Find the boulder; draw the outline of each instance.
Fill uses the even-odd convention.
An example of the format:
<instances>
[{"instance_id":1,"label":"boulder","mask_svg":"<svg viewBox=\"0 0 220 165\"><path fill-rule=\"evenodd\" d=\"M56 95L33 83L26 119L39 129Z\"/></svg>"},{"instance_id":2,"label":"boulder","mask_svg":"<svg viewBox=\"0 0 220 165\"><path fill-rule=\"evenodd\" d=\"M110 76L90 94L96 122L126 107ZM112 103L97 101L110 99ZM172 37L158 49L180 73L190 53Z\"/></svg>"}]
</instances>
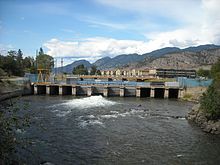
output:
<instances>
[{"instance_id":1,"label":"boulder","mask_svg":"<svg viewBox=\"0 0 220 165\"><path fill-rule=\"evenodd\" d=\"M198 104L194 106L193 105L191 112L189 112L186 118L190 121L194 122L205 132L213 134L220 134L220 120L208 120L205 114L199 109L200 105Z\"/></svg>"}]
</instances>

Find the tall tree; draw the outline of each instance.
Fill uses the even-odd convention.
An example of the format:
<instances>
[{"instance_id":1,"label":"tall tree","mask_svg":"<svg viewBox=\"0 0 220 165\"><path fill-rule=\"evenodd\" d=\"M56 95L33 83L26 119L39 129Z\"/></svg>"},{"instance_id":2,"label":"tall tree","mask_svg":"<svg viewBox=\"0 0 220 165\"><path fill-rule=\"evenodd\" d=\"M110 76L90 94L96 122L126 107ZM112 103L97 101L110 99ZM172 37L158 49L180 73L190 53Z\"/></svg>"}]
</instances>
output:
<instances>
[{"instance_id":1,"label":"tall tree","mask_svg":"<svg viewBox=\"0 0 220 165\"><path fill-rule=\"evenodd\" d=\"M51 70L54 66L54 60L52 56L45 54L41 54L43 55L38 55L36 58L37 68L40 69L46 69Z\"/></svg>"},{"instance_id":2,"label":"tall tree","mask_svg":"<svg viewBox=\"0 0 220 165\"><path fill-rule=\"evenodd\" d=\"M44 55L44 52L42 47L40 47L39 51L39 55Z\"/></svg>"},{"instance_id":3,"label":"tall tree","mask_svg":"<svg viewBox=\"0 0 220 165\"><path fill-rule=\"evenodd\" d=\"M17 57L16 58L18 66L19 71L19 75L22 76L24 73L23 59L23 54L20 48L17 53Z\"/></svg>"},{"instance_id":4,"label":"tall tree","mask_svg":"<svg viewBox=\"0 0 220 165\"><path fill-rule=\"evenodd\" d=\"M54 66L54 60L52 56L45 54L42 48L40 46L39 54L36 58L36 64L38 69L46 69L51 70Z\"/></svg>"},{"instance_id":5,"label":"tall tree","mask_svg":"<svg viewBox=\"0 0 220 165\"><path fill-rule=\"evenodd\" d=\"M90 75L95 75L97 71L97 67L94 65L92 65L90 73Z\"/></svg>"},{"instance_id":6,"label":"tall tree","mask_svg":"<svg viewBox=\"0 0 220 165\"><path fill-rule=\"evenodd\" d=\"M219 103L220 97L220 60L218 60L218 62L212 66L211 71L212 76L213 80L212 84L209 87L206 92L205 92L201 98L200 103L201 104L200 108L206 113L206 117L209 119L220 119L220 101Z\"/></svg>"},{"instance_id":7,"label":"tall tree","mask_svg":"<svg viewBox=\"0 0 220 165\"><path fill-rule=\"evenodd\" d=\"M25 57L23 60L23 65L26 72L34 73L38 72L36 70L35 64L35 61L33 57Z\"/></svg>"},{"instance_id":8,"label":"tall tree","mask_svg":"<svg viewBox=\"0 0 220 165\"><path fill-rule=\"evenodd\" d=\"M97 70L96 74L99 75L101 75L101 71L99 70Z\"/></svg>"},{"instance_id":9,"label":"tall tree","mask_svg":"<svg viewBox=\"0 0 220 165\"><path fill-rule=\"evenodd\" d=\"M197 75L203 77L210 78L211 77L211 73L210 70L205 70L201 68L197 71Z\"/></svg>"},{"instance_id":10,"label":"tall tree","mask_svg":"<svg viewBox=\"0 0 220 165\"><path fill-rule=\"evenodd\" d=\"M18 65L16 58L17 52L15 51L9 51L8 54L5 59L4 68L6 72L10 75L20 76L19 75L19 71L20 73Z\"/></svg>"},{"instance_id":11,"label":"tall tree","mask_svg":"<svg viewBox=\"0 0 220 165\"><path fill-rule=\"evenodd\" d=\"M74 67L72 73L75 75L88 75L88 71L86 67L85 68L83 64L81 65L76 66L78 67Z\"/></svg>"}]
</instances>

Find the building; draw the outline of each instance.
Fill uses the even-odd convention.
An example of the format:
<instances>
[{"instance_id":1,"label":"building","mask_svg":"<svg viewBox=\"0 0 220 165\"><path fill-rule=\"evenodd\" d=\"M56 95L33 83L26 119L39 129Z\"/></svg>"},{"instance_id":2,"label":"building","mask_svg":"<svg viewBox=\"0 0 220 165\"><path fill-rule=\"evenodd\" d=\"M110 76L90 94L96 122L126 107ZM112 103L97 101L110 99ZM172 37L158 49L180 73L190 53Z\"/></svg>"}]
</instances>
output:
<instances>
[{"instance_id":1,"label":"building","mask_svg":"<svg viewBox=\"0 0 220 165\"><path fill-rule=\"evenodd\" d=\"M115 76L116 74L116 70L102 70L101 73L102 76Z\"/></svg>"},{"instance_id":2,"label":"building","mask_svg":"<svg viewBox=\"0 0 220 165\"><path fill-rule=\"evenodd\" d=\"M171 78L180 77L195 78L196 76L196 71L194 70L175 69L164 69L160 68L158 69L142 68L136 69L127 68L123 69L119 69L113 70L114 69L106 70L101 71L101 75L104 76L113 76L120 77L118 76L127 77L140 77L157 78L155 77L162 78Z\"/></svg>"},{"instance_id":3,"label":"building","mask_svg":"<svg viewBox=\"0 0 220 165\"><path fill-rule=\"evenodd\" d=\"M125 69L108 70L102 70L101 73L102 76L114 76L119 77L117 76L130 77L144 77L155 78L156 76L156 69L150 69L146 68L138 69L125 68Z\"/></svg>"},{"instance_id":4,"label":"building","mask_svg":"<svg viewBox=\"0 0 220 165\"><path fill-rule=\"evenodd\" d=\"M177 69L156 69L156 76L162 78L171 78L180 77L195 78L196 76L196 72L195 70L191 70Z\"/></svg>"}]
</instances>

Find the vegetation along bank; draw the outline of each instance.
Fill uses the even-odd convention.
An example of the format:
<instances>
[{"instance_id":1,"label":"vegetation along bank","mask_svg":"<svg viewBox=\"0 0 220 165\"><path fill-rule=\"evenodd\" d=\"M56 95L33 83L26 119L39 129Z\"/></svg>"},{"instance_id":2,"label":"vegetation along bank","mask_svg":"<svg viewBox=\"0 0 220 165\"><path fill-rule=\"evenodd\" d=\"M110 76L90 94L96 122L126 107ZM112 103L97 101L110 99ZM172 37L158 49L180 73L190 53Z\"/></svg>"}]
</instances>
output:
<instances>
[{"instance_id":1,"label":"vegetation along bank","mask_svg":"<svg viewBox=\"0 0 220 165\"><path fill-rule=\"evenodd\" d=\"M218 60L218 62L213 65L211 69L211 77L213 78L213 82L203 94L203 95L200 99L199 104L198 104L192 108L192 111L188 114L187 119L190 121L195 122L198 126L202 128L203 131L214 134L220 134L220 60Z\"/></svg>"}]
</instances>

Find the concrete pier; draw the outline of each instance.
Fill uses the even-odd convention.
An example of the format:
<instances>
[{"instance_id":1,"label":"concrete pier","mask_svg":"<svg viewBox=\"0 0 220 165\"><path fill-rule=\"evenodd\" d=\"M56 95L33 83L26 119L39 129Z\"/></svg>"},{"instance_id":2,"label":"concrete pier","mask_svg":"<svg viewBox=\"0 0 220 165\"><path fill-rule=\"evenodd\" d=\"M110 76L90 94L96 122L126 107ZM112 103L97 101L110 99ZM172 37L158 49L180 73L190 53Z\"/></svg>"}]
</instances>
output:
<instances>
[{"instance_id":1,"label":"concrete pier","mask_svg":"<svg viewBox=\"0 0 220 165\"><path fill-rule=\"evenodd\" d=\"M76 86L72 86L72 95L75 96L77 95L76 90L77 92Z\"/></svg>"},{"instance_id":2,"label":"concrete pier","mask_svg":"<svg viewBox=\"0 0 220 165\"><path fill-rule=\"evenodd\" d=\"M108 86L105 86L103 90L103 96L108 97Z\"/></svg>"},{"instance_id":3,"label":"concrete pier","mask_svg":"<svg viewBox=\"0 0 220 165\"><path fill-rule=\"evenodd\" d=\"M125 95L125 87L120 87L120 97L124 97Z\"/></svg>"},{"instance_id":4,"label":"concrete pier","mask_svg":"<svg viewBox=\"0 0 220 165\"><path fill-rule=\"evenodd\" d=\"M136 87L136 97L141 97L141 88L140 87Z\"/></svg>"},{"instance_id":5,"label":"concrete pier","mask_svg":"<svg viewBox=\"0 0 220 165\"><path fill-rule=\"evenodd\" d=\"M63 87L61 86L59 86L59 95L63 95Z\"/></svg>"},{"instance_id":6,"label":"concrete pier","mask_svg":"<svg viewBox=\"0 0 220 165\"><path fill-rule=\"evenodd\" d=\"M92 88L93 87L89 86L87 88L87 96L91 96L92 94Z\"/></svg>"},{"instance_id":7,"label":"concrete pier","mask_svg":"<svg viewBox=\"0 0 220 165\"><path fill-rule=\"evenodd\" d=\"M156 89L152 88L150 90L150 97L153 97L151 98L155 97L155 90Z\"/></svg>"},{"instance_id":8,"label":"concrete pier","mask_svg":"<svg viewBox=\"0 0 220 165\"><path fill-rule=\"evenodd\" d=\"M183 89L179 89L178 98L182 98L184 95L184 90Z\"/></svg>"},{"instance_id":9,"label":"concrete pier","mask_svg":"<svg viewBox=\"0 0 220 165\"><path fill-rule=\"evenodd\" d=\"M169 89L165 88L164 94L164 98L169 98Z\"/></svg>"},{"instance_id":10,"label":"concrete pier","mask_svg":"<svg viewBox=\"0 0 220 165\"><path fill-rule=\"evenodd\" d=\"M50 95L50 89L51 87L47 85L46 88L46 94L49 95Z\"/></svg>"},{"instance_id":11,"label":"concrete pier","mask_svg":"<svg viewBox=\"0 0 220 165\"><path fill-rule=\"evenodd\" d=\"M37 95L38 94L38 90L37 87L39 86L35 85L34 86L34 95Z\"/></svg>"}]
</instances>

